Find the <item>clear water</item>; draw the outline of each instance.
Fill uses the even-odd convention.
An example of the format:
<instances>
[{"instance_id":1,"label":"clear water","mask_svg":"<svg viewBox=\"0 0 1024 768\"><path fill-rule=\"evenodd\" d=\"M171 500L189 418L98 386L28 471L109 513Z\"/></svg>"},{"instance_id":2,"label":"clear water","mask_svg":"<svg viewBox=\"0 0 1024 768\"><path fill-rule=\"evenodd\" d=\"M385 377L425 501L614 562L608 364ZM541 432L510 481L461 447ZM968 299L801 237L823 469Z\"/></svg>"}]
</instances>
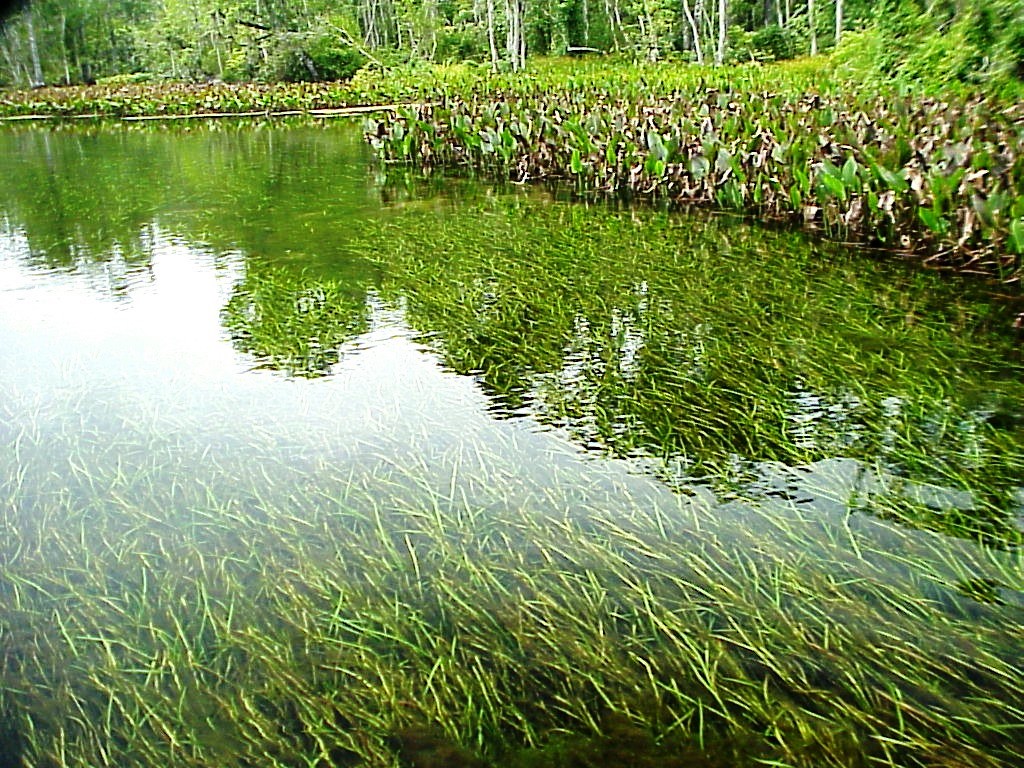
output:
<instances>
[{"instance_id":1,"label":"clear water","mask_svg":"<svg viewBox=\"0 0 1024 768\"><path fill-rule=\"evenodd\" d=\"M1024 578L1020 547L1024 533L1024 364L1005 309L980 287L728 218L571 204L539 191L410 178L372 166L355 125L217 125L184 129L9 130L0 134L0 675L0 743L32 764L331 765L413 763L408 728L436 729L451 744L512 764L525 746L556 766L559 734L608 732L620 716L680 754L805 765L1009 764L1018 758L1024 695Z\"/></svg>"}]
</instances>

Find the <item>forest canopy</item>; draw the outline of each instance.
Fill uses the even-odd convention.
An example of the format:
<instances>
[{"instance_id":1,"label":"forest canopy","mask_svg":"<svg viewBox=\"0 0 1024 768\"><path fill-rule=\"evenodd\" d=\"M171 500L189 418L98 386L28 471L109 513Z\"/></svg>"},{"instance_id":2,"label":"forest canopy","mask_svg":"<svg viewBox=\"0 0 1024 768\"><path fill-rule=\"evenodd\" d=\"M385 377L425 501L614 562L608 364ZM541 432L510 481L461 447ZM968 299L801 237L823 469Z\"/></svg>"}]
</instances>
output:
<instances>
[{"instance_id":1,"label":"forest canopy","mask_svg":"<svg viewBox=\"0 0 1024 768\"><path fill-rule=\"evenodd\" d=\"M496 70L520 70L530 55L585 55L616 54L649 60L671 59L711 64L778 60L827 52L862 75L929 85L960 83L987 90L1024 81L1024 4L1016 0L720 0L302 0L35 0L10 13L0 26L0 86L17 87L89 83L104 79L210 81L288 81L349 79L364 64L396 65L424 61L473 61Z\"/></svg>"}]
</instances>

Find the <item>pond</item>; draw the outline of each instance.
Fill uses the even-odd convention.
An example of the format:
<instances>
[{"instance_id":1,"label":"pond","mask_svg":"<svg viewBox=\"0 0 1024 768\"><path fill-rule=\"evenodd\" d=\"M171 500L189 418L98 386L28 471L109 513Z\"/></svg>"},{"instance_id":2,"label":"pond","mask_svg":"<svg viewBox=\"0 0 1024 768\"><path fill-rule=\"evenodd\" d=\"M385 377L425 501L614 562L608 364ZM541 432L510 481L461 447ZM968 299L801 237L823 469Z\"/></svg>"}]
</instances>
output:
<instances>
[{"instance_id":1,"label":"pond","mask_svg":"<svg viewBox=\"0 0 1024 768\"><path fill-rule=\"evenodd\" d=\"M891 259L733 217L567 201L558 191L421 177L374 165L354 122L120 127L0 131L0 738L0 765L53 766L648 766L1001 766L1024 762L1024 360L1006 308L984 288Z\"/></svg>"}]
</instances>

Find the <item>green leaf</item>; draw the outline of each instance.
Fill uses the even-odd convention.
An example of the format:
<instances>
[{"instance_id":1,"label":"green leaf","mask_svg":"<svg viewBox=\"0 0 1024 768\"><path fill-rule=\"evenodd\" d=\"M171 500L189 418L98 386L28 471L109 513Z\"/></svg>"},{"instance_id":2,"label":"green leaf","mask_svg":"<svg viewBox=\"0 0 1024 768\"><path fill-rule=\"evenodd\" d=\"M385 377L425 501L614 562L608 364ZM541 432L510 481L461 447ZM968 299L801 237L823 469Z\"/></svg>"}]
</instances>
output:
<instances>
[{"instance_id":1,"label":"green leaf","mask_svg":"<svg viewBox=\"0 0 1024 768\"><path fill-rule=\"evenodd\" d=\"M906 180L900 175L880 165L875 167L876 174L885 182L888 187L898 193L905 192L909 186Z\"/></svg>"},{"instance_id":2,"label":"green leaf","mask_svg":"<svg viewBox=\"0 0 1024 768\"><path fill-rule=\"evenodd\" d=\"M931 232L941 234L945 232L947 228L947 223L944 218L931 208L925 207L920 207L918 211L919 218Z\"/></svg>"},{"instance_id":3,"label":"green leaf","mask_svg":"<svg viewBox=\"0 0 1024 768\"><path fill-rule=\"evenodd\" d=\"M851 188L855 186L857 182L858 165L852 155L851 155L844 164L842 170L842 180L847 188Z\"/></svg>"},{"instance_id":4,"label":"green leaf","mask_svg":"<svg viewBox=\"0 0 1024 768\"><path fill-rule=\"evenodd\" d=\"M793 173L794 179L797 183L797 189L800 193L804 194L809 191L810 187L808 174L802 169L798 167L793 167Z\"/></svg>"},{"instance_id":5,"label":"green leaf","mask_svg":"<svg viewBox=\"0 0 1024 768\"><path fill-rule=\"evenodd\" d=\"M1015 253L1024 254L1024 218L1013 220L1010 225L1010 244L1011 248Z\"/></svg>"},{"instance_id":6,"label":"green leaf","mask_svg":"<svg viewBox=\"0 0 1024 768\"><path fill-rule=\"evenodd\" d=\"M646 137L648 148L652 155L657 160L663 161L667 160L668 155L668 151L664 144L660 135L655 131L648 131Z\"/></svg>"},{"instance_id":7,"label":"green leaf","mask_svg":"<svg viewBox=\"0 0 1024 768\"><path fill-rule=\"evenodd\" d=\"M710 169L710 162L704 155L698 155L690 159L689 166L690 172L694 179L698 180L706 176Z\"/></svg>"},{"instance_id":8,"label":"green leaf","mask_svg":"<svg viewBox=\"0 0 1024 768\"><path fill-rule=\"evenodd\" d=\"M829 193L836 197L838 197L842 200L846 200L846 188L842 180L838 177L825 173L820 177L822 183Z\"/></svg>"},{"instance_id":9,"label":"green leaf","mask_svg":"<svg viewBox=\"0 0 1024 768\"><path fill-rule=\"evenodd\" d=\"M583 168L580 152L579 150L574 148L572 151L570 166L572 173L578 175L582 174Z\"/></svg>"},{"instance_id":10,"label":"green leaf","mask_svg":"<svg viewBox=\"0 0 1024 768\"><path fill-rule=\"evenodd\" d=\"M731 167L732 156L725 148L720 148L717 155L715 163L716 171L720 173L723 173Z\"/></svg>"}]
</instances>

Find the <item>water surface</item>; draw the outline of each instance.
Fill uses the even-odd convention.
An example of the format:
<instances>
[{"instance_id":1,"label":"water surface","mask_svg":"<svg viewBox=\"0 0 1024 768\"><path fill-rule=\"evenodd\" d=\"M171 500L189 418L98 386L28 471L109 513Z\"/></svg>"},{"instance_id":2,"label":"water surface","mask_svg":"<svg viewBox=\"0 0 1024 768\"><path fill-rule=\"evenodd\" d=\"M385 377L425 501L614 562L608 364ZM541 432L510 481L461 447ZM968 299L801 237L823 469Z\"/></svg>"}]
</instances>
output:
<instances>
[{"instance_id":1,"label":"water surface","mask_svg":"<svg viewBox=\"0 0 1024 768\"><path fill-rule=\"evenodd\" d=\"M434 751L471 764L473 752L504 765L557 765L621 742L660 765L773 760L780 765L999 765L1021 760L1022 694L1024 366L1004 308L981 287L733 218L568 203L536 190L495 188L463 180L425 182L372 165L354 124L273 124L156 129L10 130L0 133L0 693L4 739L32 765L386 765Z\"/></svg>"}]
</instances>

